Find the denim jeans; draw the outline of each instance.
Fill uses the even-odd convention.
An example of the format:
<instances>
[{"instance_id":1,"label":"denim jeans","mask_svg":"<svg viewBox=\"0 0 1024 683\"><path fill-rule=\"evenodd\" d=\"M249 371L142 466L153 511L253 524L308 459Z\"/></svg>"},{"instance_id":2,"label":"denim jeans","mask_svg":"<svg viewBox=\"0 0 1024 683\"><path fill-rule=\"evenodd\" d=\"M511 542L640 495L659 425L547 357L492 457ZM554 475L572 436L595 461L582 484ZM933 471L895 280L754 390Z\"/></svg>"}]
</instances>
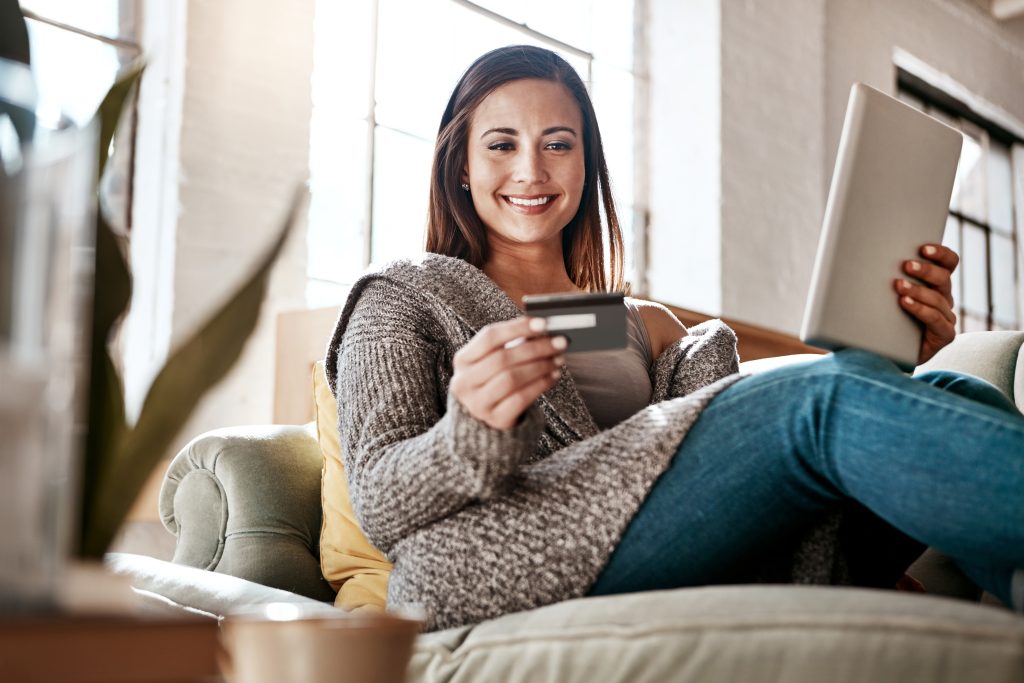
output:
<instances>
[{"instance_id":1,"label":"denim jeans","mask_svg":"<svg viewBox=\"0 0 1024 683\"><path fill-rule=\"evenodd\" d=\"M912 379L883 358L850 349L807 363L785 367L742 379L719 394L702 413L637 512L590 593L607 594L727 582L764 553L792 541L824 515L853 503L890 529L876 535L881 544L892 544L900 575L923 545L933 546L958 561L976 582L1008 603L1012 570L1024 566L1024 418L1001 392L986 382L949 372L933 372Z\"/></svg>"}]
</instances>

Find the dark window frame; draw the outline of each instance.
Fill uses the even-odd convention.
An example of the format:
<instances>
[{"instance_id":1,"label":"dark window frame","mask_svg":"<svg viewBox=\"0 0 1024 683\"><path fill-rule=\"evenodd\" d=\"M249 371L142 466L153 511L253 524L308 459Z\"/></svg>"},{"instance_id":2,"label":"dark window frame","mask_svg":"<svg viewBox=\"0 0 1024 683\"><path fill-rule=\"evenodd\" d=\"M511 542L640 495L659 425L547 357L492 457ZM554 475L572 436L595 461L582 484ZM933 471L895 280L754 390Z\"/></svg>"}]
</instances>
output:
<instances>
[{"instance_id":1,"label":"dark window frame","mask_svg":"<svg viewBox=\"0 0 1024 683\"><path fill-rule=\"evenodd\" d=\"M903 68L896 68L897 91L908 95L920 101L925 105L955 119L961 119L969 122L986 133L990 139L1010 149L1015 145L1024 145L1024 140L999 124L979 114L966 103ZM987 330L994 329L997 323L994 316L992 267L992 234L996 233L1010 239L1014 256L1013 289L1019 293L1023 266L1019 257L1019 243L1024 226L1017 224L1015 211L1009 236L1002 230L993 228L990 223L951 208L947 214L956 220L959 232L958 240L962 250L965 223L982 229L985 240L986 285L987 310L983 313ZM960 277L960 292L954 292L959 331L963 331L966 316L978 317L981 312L967 310L963 303L963 289L966 278ZM1016 318L1011 324L1018 327L1024 325L1024 320L1019 319L1022 302L1018 302ZM1010 202L1015 202L1011 194Z\"/></svg>"}]
</instances>

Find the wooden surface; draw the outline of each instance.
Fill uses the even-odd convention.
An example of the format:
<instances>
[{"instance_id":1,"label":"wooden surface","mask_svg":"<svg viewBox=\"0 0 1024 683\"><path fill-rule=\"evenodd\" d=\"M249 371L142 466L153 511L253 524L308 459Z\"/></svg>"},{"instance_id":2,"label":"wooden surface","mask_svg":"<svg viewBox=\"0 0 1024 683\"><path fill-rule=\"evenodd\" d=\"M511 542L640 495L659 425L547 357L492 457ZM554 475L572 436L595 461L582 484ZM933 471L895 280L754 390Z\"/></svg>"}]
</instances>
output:
<instances>
[{"instance_id":1,"label":"wooden surface","mask_svg":"<svg viewBox=\"0 0 1024 683\"><path fill-rule=\"evenodd\" d=\"M0 679L5 683L214 683L222 680L218 672L219 629L216 620L188 615L176 617L75 616L0 617Z\"/></svg>"},{"instance_id":2,"label":"wooden surface","mask_svg":"<svg viewBox=\"0 0 1024 683\"><path fill-rule=\"evenodd\" d=\"M314 420L314 405L312 385L312 367L315 362L324 358L328 341L341 308L331 307L282 312L278 315L276 330L275 388L274 393L273 422L277 424L302 424Z\"/></svg>"},{"instance_id":3,"label":"wooden surface","mask_svg":"<svg viewBox=\"0 0 1024 683\"><path fill-rule=\"evenodd\" d=\"M825 354L826 351L802 343L794 336L727 318L721 319L737 333L740 359L744 361L784 355L806 353ZM713 317L707 315L665 304L687 327L703 322Z\"/></svg>"}]
</instances>

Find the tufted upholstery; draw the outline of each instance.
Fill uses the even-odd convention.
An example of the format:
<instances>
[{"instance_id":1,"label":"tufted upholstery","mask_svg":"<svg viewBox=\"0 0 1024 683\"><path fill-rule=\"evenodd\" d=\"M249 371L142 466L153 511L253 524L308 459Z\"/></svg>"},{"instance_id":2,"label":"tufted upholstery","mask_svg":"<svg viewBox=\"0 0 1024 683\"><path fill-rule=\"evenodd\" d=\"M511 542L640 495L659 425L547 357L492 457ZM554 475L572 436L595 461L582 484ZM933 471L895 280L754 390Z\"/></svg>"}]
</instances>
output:
<instances>
[{"instance_id":1,"label":"tufted upholstery","mask_svg":"<svg viewBox=\"0 0 1024 683\"><path fill-rule=\"evenodd\" d=\"M178 538L173 562L238 577L325 601L333 601L334 593L321 575L318 559L320 524L319 490L322 459L315 437L309 426L270 426L214 430L192 440L171 463L160 491L161 521Z\"/></svg>"}]
</instances>

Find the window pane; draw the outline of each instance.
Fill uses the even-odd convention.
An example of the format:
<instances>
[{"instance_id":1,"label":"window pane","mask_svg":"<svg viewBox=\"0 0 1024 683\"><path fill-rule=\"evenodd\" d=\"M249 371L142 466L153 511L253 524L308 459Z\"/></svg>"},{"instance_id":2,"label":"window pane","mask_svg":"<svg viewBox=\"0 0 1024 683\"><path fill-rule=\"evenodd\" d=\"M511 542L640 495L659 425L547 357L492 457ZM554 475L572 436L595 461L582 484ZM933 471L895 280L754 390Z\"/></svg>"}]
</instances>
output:
<instances>
[{"instance_id":1,"label":"window pane","mask_svg":"<svg viewBox=\"0 0 1024 683\"><path fill-rule=\"evenodd\" d=\"M633 150L634 78L628 72L595 60L594 65L594 81L591 92L600 129L615 202L624 209L633 203Z\"/></svg>"},{"instance_id":2,"label":"window pane","mask_svg":"<svg viewBox=\"0 0 1024 683\"><path fill-rule=\"evenodd\" d=\"M378 12L378 36L376 86L376 117L379 124L408 132L426 140L433 138L452 89L469 62L457 64L452 43L456 38L453 27L455 5L447 0L425 0L413 3L396 0L380 0Z\"/></svg>"},{"instance_id":3,"label":"window pane","mask_svg":"<svg viewBox=\"0 0 1024 683\"><path fill-rule=\"evenodd\" d=\"M1009 149L998 142L990 140L987 174L988 190L988 215L991 228L1009 235L1013 230L1012 176L1010 154Z\"/></svg>"},{"instance_id":4,"label":"window pane","mask_svg":"<svg viewBox=\"0 0 1024 683\"><path fill-rule=\"evenodd\" d=\"M985 191L985 165L983 157L983 142L984 132L977 129L967 122L963 122L965 135L954 187L952 205L954 209L984 223L987 219L987 199Z\"/></svg>"},{"instance_id":5,"label":"window pane","mask_svg":"<svg viewBox=\"0 0 1024 683\"><path fill-rule=\"evenodd\" d=\"M596 58L631 71L634 65L633 55L634 45L633 27L635 22L634 17L635 6L633 0L622 0L615 2L595 2L593 6L591 51Z\"/></svg>"},{"instance_id":6,"label":"window pane","mask_svg":"<svg viewBox=\"0 0 1024 683\"><path fill-rule=\"evenodd\" d=\"M351 285L314 279L308 279L306 285L305 300L307 308L315 308L339 305L345 301Z\"/></svg>"},{"instance_id":7,"label":"window pane","mask_svg":"<svg viewBox=\"0 0 1024 683\"><path fill-rule=\"evenodd\" d=\"M555 3L548 0L473 0L476 4L550 37L585 51L591 51L591 15L601 5L616 5L620 2L596 2L592 0L559 0Z\"/></svg>"},{"instance_id":8,"label":"window pane","mask_svg":"<svg viewBox=\"0 0 1024 683\"><path fill-rule=\"evenodd\" d=\"M527 4L529 8L526 24L531 28L545 35L556 39L586 52L591 52L591 17L593 4L615 4L606 2L602 3L595 3L591 0L558 0L554 3L550 0L529 0Z\"/></svg>"},{"instance_id":9,"label":"window pane","mask_svg":"<svg viewBox=\"0 0 1024 683\"><path fill-rule=\"evenodd\" d=\"M985 317L971 314L964 315L962 322L963 326L962 331L967 332L985 331L988 329L987 322Z\"/></svg>"},{"instance_id":10,"label":"window pane","mask_svg":"<svg viewBox=\"0 0 1024 683\"><path fill-rule=\"evenodd\" d=\"M119 19L119 0L20 0L21 8L46 18L106 37L117 38L122 37Z\"/></svg>"},{"instance_id":11,"label":"window pane","mask_svg":"<svg viewBox=\"0 0 1024 683\"><path fill-rule=\"evenodd\" d=\"M550 47L516 29L497 22L474 10L443 0L426 0L412 4L395 0L380 0L378 20L379 30L377 57L376 116L379 124L406 132L426 140L433 140L442 114L452 90L462 74L476 58L495 48L511 44L530 44ZM563 54L567 61L586 79L587 61ZM417 59L409 59L408 54L417 54ZM425 32L422 26L432 27Z\"/></svg>"},{"instance_id":12,"label":"window pane","mask_svg":"<svg viewBox=\"0 0 1024 683\"><path fill-rule=\"evenodd\" d=\"M530 3L522 0L474 0L475 4L501 15L517 23L525 24L532 8Z\"/></svg>"},{"instance_id":13,"label":"window pane","mask_svg":"<svg viewBox=\"0 0 1024 683\"><path fill-rule=\"evenodd\" d=\"M430 167L433 149L432 144L379 126L376 132L373 201L372 261L376 263L417 254L423 250L429 193Z\"/></svg>"},{"instance_id":14,"label":"window pane","mask_svg":"<svg viewBox=\"0 0 1024 683\"><path fill-rule=\"evenodd\" d=\"M309 277L350 283L363 268L365 235L367 227L367 201L369 189L368 166L368 145L369 124L364 121L333 121L314 110L310 134L315 142L310 149L310 185L311 195L307 239L311 247L308 251L307 270Z\"/></svg>"},{"instance_id":15,"label":"window pane","mask_svg":"<svg viewBox=\"0 0 1024 683\"><path fill-rule=\"evenodd\" d=\"M1014 266L1014 258L1013 243L1011 239L1002 235L994 233L991 237L991 264L993 317L997 323L1009 327L1015 326L1017 322L1017 308Z\"/></svg>"},{"instance_id":16,"label":"window pane","mask_svg":"<svg viewBox=\"0 0 1024 683\"><path fill-rule=\"evenodd\" d=\"M314 43L314 68L311 81L314 116L322 115L330 119L341 117L352 119L368 118L371 102L373 44L372 25L372 2L345 3L322 1L315 4Z\"/></svg>"},{"instance_id":17,"label":"window pane","mask_svg":"<svg viewBox=\"0 0 1024 683\"><path fill-rule=\"evenodd\" d=\"M987 289L988 279L988 269L985 239L985 232L976 226L965 224L963 230L963 252L961 256L961 267L963 282L964 306L969 312L983 317L987 316L989 306Z\"/></svg>"},{"instance_id":18,"label":"window pane","mask_svg":"<svg viewBox=\"0 0 1024 683\"><path fill-rule=\"evenodd\" d=\"M84 122L90 119L112 83L119 68L120 60L117 49L86 37L39 22L29 21L28 25L33 70L36 76L40 99L48 106L58 108L77 121Z\"/></svg>"}]
</instances>

